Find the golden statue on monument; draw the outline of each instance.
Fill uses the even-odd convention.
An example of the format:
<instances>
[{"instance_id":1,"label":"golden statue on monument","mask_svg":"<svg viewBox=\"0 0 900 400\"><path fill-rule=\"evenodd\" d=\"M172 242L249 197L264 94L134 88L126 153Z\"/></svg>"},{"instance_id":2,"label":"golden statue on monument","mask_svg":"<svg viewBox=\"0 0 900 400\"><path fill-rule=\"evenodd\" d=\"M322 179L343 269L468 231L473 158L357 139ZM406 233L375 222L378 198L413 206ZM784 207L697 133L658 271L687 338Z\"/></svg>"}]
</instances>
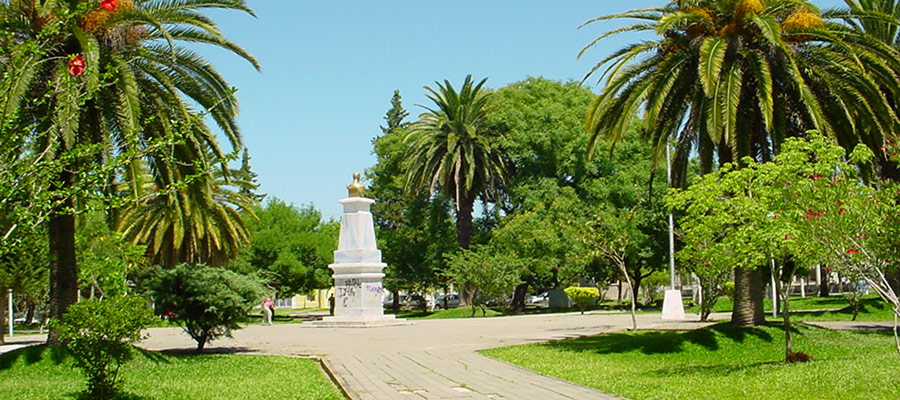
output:
<instances>
[{"instance_id":1,"label":"golden statue on monument","mask_svg":"<svg viewBox=\"0 0 900 400\"><path fill-rule=\"evenodd\" d=\"M348 197L363 197L363 192L365 188L359 181L360 177L360 172L353 172L353 182L346 186L348 190Z\"/></svg>"}]
</instances>

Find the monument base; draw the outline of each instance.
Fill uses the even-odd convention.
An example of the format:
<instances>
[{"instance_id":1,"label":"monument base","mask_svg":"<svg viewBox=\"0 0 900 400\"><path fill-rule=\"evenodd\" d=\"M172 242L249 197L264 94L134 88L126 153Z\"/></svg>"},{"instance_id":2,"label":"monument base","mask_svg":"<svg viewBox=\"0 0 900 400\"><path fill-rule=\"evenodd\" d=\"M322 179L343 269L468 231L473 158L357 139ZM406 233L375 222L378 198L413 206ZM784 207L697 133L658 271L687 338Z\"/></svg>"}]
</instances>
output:
<instances>
[{"instance_id":1,"label":"monument base","mask_svg":"<svg viewBox=\"0 0 900 400\"><path fill-rule=\"evenodd\" d=\"M662 320L683 320L686 318L680 290L667 290L665 293L662 312Z\"/></svg>"},{"instance_id":2,"label":"monument base","mask_svg":"<svg viewBox=\"0 0 900 400\"><path fill-rule=\"evenodd\" d=\"M301 326L324 328L364 328L388 326L412 325L412 322L405 319L397 318L393 315L384 315L382 316L367 318L356 318L344 316L333 316L325 317L321 320L303 324Z\"/></svg>"}]
</instances>

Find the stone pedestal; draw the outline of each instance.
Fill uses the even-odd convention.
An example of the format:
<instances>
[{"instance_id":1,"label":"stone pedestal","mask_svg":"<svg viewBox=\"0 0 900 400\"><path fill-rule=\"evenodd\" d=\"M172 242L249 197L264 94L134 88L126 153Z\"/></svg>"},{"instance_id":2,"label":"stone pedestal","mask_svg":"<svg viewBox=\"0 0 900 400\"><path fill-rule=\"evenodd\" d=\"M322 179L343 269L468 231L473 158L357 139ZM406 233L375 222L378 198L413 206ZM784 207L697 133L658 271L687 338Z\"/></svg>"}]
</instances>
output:
<instances>
[{"instance_id":1,"label":"stone pedestal","mask_svg":"<svg viewBox=\"0 0 900 400\"><path fill-rule=\"evenodd\" d=\"M334 252L334 263L328 266L333 272L335 287L335 315L316 322L313 326L326 326L363 327L406 324L404 319L396 319L394 315L383 315L383 300L382 271L387 265L381 262L381 253L376 246L373 220L369 209L374 200L362 197L349 197L338 201L345 208L342 214L338 250Z\"/></svg>"},{"instance_id":2,"label":"stone pedestal","mask_svg":"<svg viewBox=\"0 0 900 400\"><path fill-rule=\"evenodd\" d=\"M666 290L663 304L662 315L662 320L683 320L686 318L680 290Z\"/></svg>"}]
</instances>

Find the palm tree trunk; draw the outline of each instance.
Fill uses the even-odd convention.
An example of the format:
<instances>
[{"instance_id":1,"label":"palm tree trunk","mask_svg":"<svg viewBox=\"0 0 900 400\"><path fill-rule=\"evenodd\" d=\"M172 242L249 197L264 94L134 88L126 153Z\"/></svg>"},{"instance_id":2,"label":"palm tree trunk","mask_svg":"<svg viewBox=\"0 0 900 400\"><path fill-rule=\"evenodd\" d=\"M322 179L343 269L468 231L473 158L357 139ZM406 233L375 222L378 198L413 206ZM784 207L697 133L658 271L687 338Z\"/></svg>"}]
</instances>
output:
<instances>
[{"instance_id":1,"label":"palm tree trunk","mask_svg":"<svg viewBox=\"0 0 900 400\"><path fill-rule=\"evenodd\" d=\"M456 220L458 245L462 249L468 249L471 243L472 237L474 232L472 223L474 202L475 196L471 195L460 195L458 199Z\"/></svg>"},{"instance_id":2,"label":"palm tree trunk","mask_svg":"<svg viewBox=\"0 0 900 400\"><path fill-rule=\"evenodd\" d=\"M764 289L762 274L762 270L758 268L751 270L740 268L735 268L735 288L734 303L732 317L732 323L736 326L743 327L761 325L765 323L765 316L763 307Z\"/></svg>"},{"instance_id":3,"label":"palm tree trunk","mask_svg":"<svg viewBox=\"0 0 900 400\"><path fill-rule=\"evenodd\" d=\"M74 206L71 196L67 196L59 206L60 213L55 213L49 217L48 222L50 285L49 292L49 316L60 321L70 305L74 304L77 300L78 285L77 281L78 273L75 246L75 215L61 210L69 210ZM59 187L64 188L71 187L73 180L73 174L68 171L63 171L60 176ZM59 345L57 334L52 328L48 336L47 345Z\"/></svg>"}]
</instances>

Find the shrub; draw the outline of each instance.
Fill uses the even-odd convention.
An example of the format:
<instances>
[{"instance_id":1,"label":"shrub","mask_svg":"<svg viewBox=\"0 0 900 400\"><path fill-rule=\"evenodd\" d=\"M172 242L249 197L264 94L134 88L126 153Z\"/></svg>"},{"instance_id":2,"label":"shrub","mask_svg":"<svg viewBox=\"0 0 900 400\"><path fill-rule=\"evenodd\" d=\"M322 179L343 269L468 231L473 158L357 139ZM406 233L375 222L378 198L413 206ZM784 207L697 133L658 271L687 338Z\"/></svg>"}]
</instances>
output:
<instances>
[{"instance_id":1,"label":"shrub","mask_svg":"<svg viewBox=\"0 0 900 400\"><path fill-rule=\"evenodd\" d=\"M207 343L223 336L230 337L232 330L240 329L238 323L242 321L259 299L263 297L266 290L258 278L204 265L191 266L182 264L171 270L159 270L150 285L150 292L155 304L155 310L158 315L167 317L182 327L197 343L197 351L201 353Z\"/></svg>"},{"instance_id":2,"label":"shrub","mask_svg":"<svg viewBox=\"0 0 900 400\"><path fill-rule=\"evenodd\" d=\"M92 399L110 399L116 391L119 367L132 356L132 343L141 340L141 331L155 321L153 314L146 306L146 300L137 296L107 298L103 300L85 300L72 305L65 315L63 321L53 321L60 340L67 348L75 360L75 364L84 374L88 380L86 397Z\"/></svg>"},{"instance_id":3,"label":"shrub","mask_svg":"<svg viewBox=\"0 0 900 400\"><path fill-rule=\"evenodd\" d=\"M732 300L734 300L735 292L735 286L734 282L730 281L729 281L722 283L723 293Z\"/></svg>"},{"instance_id":4,"label":"shrub","mask_svg":"<svg viewBox=\"0 0 900 400\"><path fill-rule=\"evenodd\" d=\"M564 291L575 303L577 307L581 310L581 314L583 314L588 305L599 298L599 290L595 287L568 287Z\"/></svg>"},{"instance_id":5,"label":"shrub","mask_svg":"<svg viewBox=\"0 0 900 400\"><path fill-rule=\"evenodd\" d=\"M520 282L519 273L522 267L523 261L512 254L507 254L485 246L474 246L468 250L464 250L454 254L447 255L449 273L453 282L464 291L469 300L472 309L471 316L475 316L477 308L481 309L483 316L485 316L487 302L501 301Z\"/></svg>"}]
</instances>

